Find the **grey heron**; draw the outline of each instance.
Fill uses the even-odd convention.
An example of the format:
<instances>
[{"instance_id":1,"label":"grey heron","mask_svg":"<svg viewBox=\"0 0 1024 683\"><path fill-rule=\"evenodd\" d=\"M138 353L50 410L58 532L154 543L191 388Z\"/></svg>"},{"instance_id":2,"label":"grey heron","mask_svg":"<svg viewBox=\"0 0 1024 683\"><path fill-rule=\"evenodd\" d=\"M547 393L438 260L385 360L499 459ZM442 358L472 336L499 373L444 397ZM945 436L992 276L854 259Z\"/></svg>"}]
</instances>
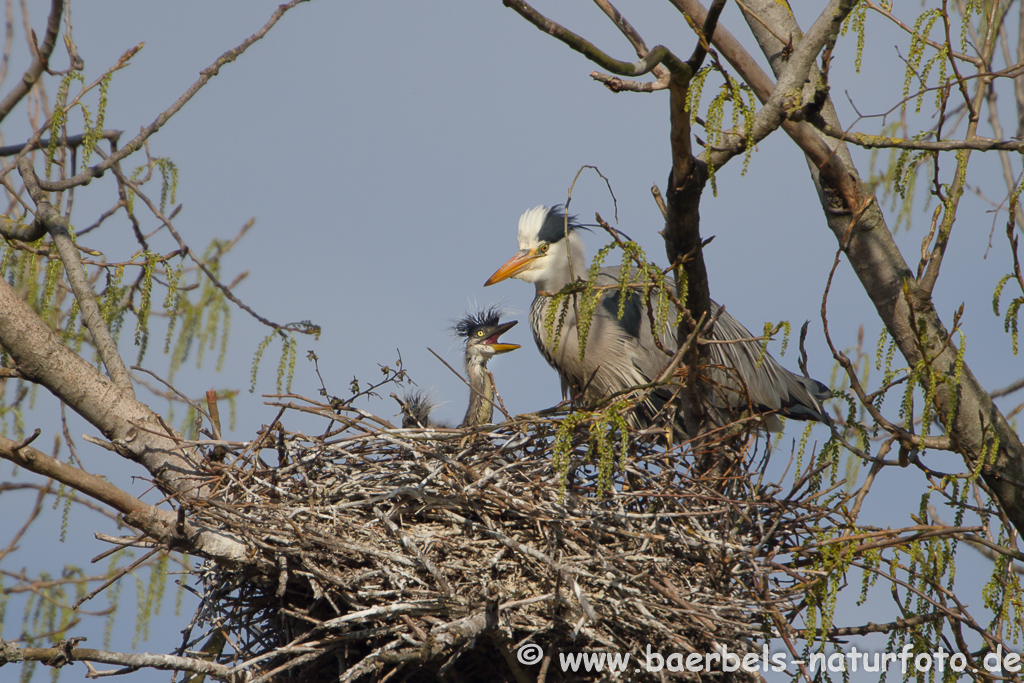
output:
<instances>
[{"instance_id":1,"label":"grey heron","mask_svg":"<svg viewBox=\"0 0 1024 683\"><path fill-rule=\"evenodd\" d=\"M602 268L595 284L610 287L600 295L586 340L585 353L580 359L576 306L567 305L559 338L551 339L545 329L545 320L552 303L551 297L588 270L579 224L560 207L539 206L522 214L518 226L518 252L486 280L485 287L511 277L535 284L537 293L530 310L530 324L539 350L561 377L563 391L590 404L613 394L653 382L670 358L657 347L643 300L635 289L623 295L618 288L620 268ZM794 374L766 354L750 332L712 300L712 315L717 315L706 350L711 364L704 374L714 391L706 412L715 427L731 422L734 412L748 405L763 416L764 426L774 432L782 427L776 416L831 423L821 403L832 394L822 383ZM631 418L635 426L647 427L682 386L678 383L658 387L648 393ZM673 406L673 422L686 438L694 436L699 425L692 424L691 403L685 396ZM660 343L669 352L677 350L676 329L670 325L658 334Z\"/></svg>"},{"instance_id":2,"label":"grey heron","mask_svg":"<svg viewBox=\"0 0 1024 683\"><path fill-rule=\"evenodd\" d=\"M486 366L492 357L518 349L520 345L499 342L499 337L518 323L518 321L500 323L500 311L495 307L473 314L468 314L456 323L453 329L457 337L465 339L464 365L470 387L469 404L464 418L459 427L473 427L490 423L493 419L495 392L493 377ZM429 416L434 404L422 392L405 397L403 404L403 427L428 426L434 425Z\"/></svg>"}]
</instances>

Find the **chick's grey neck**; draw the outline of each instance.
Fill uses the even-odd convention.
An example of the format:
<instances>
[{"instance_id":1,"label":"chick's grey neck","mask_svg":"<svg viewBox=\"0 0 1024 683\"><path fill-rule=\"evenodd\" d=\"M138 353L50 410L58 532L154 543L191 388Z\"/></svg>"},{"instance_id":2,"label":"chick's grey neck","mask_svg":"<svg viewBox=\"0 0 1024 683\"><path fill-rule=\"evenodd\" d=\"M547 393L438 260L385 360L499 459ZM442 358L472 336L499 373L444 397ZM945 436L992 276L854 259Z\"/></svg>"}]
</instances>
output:
<instances>
[{"instance_id":1,"label":"chick's grey neck","mask_svg":"<svg viewBox=\"0 0 1024 683\"><path fill-rule=\"evenodd\" d=\"M466 370L470 386L470 395L468 408L460 427L474 426L491 423L493 416L494 385L492 377L486 367L486 359L479 354L473 352L471 348L467 348L466 355Z\"/></svg>"}]
</instances>

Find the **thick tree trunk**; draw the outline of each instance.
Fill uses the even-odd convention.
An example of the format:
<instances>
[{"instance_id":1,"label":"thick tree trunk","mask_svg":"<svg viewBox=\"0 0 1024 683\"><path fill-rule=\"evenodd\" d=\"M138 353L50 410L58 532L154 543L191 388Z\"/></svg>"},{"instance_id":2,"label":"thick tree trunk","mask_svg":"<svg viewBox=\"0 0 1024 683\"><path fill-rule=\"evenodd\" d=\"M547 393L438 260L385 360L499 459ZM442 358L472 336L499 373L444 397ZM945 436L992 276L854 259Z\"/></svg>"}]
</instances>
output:
<instances>
[{"instance_id":1,"label":"thick tree trunk","mask_svg":"<svg viewBox=\"0 0 1024 683\"><path fill-rule=\"evenodd\" d=\"M124 393L97 369L65 345L4 279L0 278L0 344L15 362L18 370L25 379L43 386L99 430L119 455L139 463L149 471L162 489L184 500L203 497L206 477L192 460L198 453L145 405ZM244 544L218 533L194 527L183 522L178 530L181 549L224 559L238 560L244 556ZM154 510L149 517L140 514L134 526L159 538L165 537L166 515L173 513ZM64 477L63 482L75 487L77 482ZM34 459L52 460L39 452ZM30 469L31 462L18 462ZM45 476L57 476L52 471Z\"/></svg>"},{"instance_id":2,"label":"thick tree trunk","mask_svg":"<svg viewBox=\"0 0 1024 683\"><path fill-rule=\"evenodd\" d=\"M850 240L845 252L853 268L905 359L912 368L926 358L937 378L955 378L958 348L950 341L947 330L928 296L923 294L894 241L878 206L861 182L846 146L823 136L806 123L801 123L802 135L812 134L836 150L834 157L860 188L856 205L843 201L844 191L819 172L818 161L808 154L811 176L816 185L828 225L841 245ZM954 449L964 457L968 467L975 468L983 458L982 474L1009 519L1019 531L1024 530L1024 448L1018 435L1011 428L965 363L952 387L940 381L935 390L934 409L940 417L955 409L949 434ZM777 76L786 68L784 46L775 36L792 36L792 44L798 46L803 35L787 5L769 0L752 0L744 5L748 24ZM842 129L829 98L820 112L827 123ZM812 69L810 79L820 79L817 69ZM852 234L848 234L852 218L857 219ZM798 137L786 126L787 132L800 144Z\"/></svg>"}]
</instances>

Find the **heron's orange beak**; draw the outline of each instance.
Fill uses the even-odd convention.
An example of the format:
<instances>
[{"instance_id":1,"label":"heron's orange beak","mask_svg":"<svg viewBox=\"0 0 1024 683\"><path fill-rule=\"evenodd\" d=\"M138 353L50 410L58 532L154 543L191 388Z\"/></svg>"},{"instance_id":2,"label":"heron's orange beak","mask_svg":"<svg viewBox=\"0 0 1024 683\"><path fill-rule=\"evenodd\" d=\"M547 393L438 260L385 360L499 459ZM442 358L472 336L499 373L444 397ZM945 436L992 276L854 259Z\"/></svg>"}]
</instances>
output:
<instances>
[{"instance_id":1,"label":"heron's orange beak","mask_svg":"<svg viewBox=\"0 0 1024 683\"><path fill-rule=\"evenodd\" d=\"M533 250L522 249L497 270L484 284L484 286L489 286L514 276L526 269L532 261L540 256Z\"/></svg>"}]
</instances>

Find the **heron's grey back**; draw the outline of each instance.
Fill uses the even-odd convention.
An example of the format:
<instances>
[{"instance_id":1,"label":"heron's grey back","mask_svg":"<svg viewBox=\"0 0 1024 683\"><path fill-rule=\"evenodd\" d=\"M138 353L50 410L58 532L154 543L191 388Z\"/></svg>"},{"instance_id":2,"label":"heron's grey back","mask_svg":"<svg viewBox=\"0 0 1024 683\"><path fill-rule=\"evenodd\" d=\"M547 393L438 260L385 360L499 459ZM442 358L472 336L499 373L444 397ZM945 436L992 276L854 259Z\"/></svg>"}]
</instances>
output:
<instances>
[{"instance_id":1,"label":"heron's grey back","mask_svg":"<svg viewBox=\"0 0 1024 683\"><path fill-rule=\"evenodd\" d=\"M582 361L579 357L577 306L570 302L564 314L561 330L557 332L557 348L545 329L545 319L554 299L539 294L531 307L530 322L538 348L562 378L563 393L568 386L574 396L585 389L583 399L592 403L616 392L653 381L670 358L655 342L647 307L637 290L626 293L613 289L603 293L594 314L586 341L586 353ZM830 422L821 402L830 396L829 389L819 382L790 372L762 349L761 343L729 313L712 300L712 314L718 316L710 335L712 343L705 345L710 364L705 373L710 386L709 407L713 423L723 424L732 419L734 410L748 406L759 412L773 411L780 415L797 419ZM640 412L652 417L676 393L684 389L678 385L670 385L652 391ZM671 353L677 349L676 330L670 323L657 333L662 346ZM620 269L613 267L600 271L596 284L603 287L619 283ZM682 410L688 411L689 399L684 395L678 401ZM554 325L557 331L561 311L556 311ZM674 288L674 282L669 278L668 285Z\"/></svg>"}]
</instances>

